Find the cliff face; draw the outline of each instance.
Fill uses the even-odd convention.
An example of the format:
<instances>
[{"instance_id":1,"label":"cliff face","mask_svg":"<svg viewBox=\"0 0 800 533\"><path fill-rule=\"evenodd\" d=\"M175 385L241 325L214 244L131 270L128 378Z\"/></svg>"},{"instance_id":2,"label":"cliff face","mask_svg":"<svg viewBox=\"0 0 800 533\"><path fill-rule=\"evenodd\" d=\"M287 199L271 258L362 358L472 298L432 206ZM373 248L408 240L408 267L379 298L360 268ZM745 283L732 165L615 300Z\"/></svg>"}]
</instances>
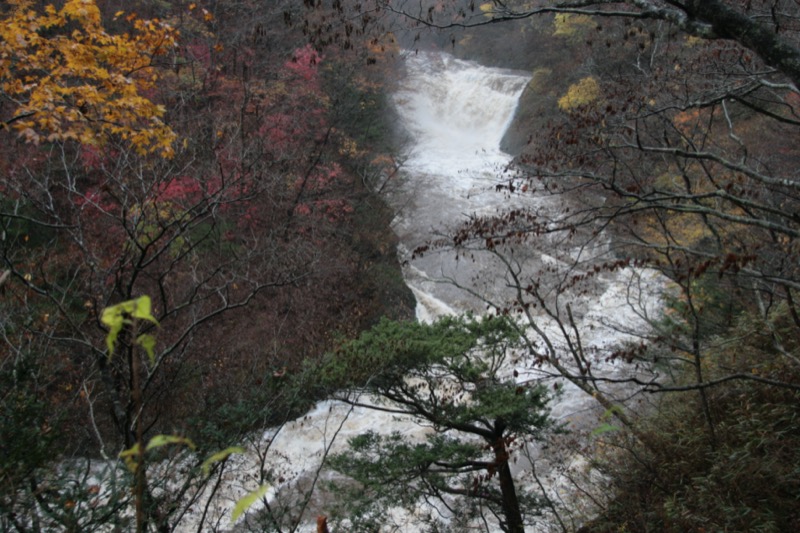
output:
<instances>
[{"instance_id":1,"label":"cliff face","mask_svg":"<svg viewBox=\"0 0 800 533\"><path fill-rule=\"evenodd\" d=\"M506 132L501 143L501 149L513 156L517 156L524 152L529 145L534 134L545 127L550 119L556 114L557 106L557 89L552 70L543 67L534 70L532 79L521 96L513 121Z\"/></svg>"}]
</instances>

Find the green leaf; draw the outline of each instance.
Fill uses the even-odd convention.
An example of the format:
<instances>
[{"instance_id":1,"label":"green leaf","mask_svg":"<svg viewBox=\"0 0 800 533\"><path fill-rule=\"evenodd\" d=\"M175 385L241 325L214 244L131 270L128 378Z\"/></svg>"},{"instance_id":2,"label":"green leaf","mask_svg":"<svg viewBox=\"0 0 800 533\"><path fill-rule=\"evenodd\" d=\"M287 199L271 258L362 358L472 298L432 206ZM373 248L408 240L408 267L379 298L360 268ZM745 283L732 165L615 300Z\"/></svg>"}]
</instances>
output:
<instances>
[{"instance_id":1,"label":"green leaf","mask_svg":"<svg viewBox=\"0 0 800 533\"><path fill-rule=\"evenodd\" d=\"M117 338L124 325L133 323L128 317L150 321L158 326L158 321L152 316L151 309L152 308L149 296L143 295L138 298L124 302L105 308L101 315L101 322L110 328L106 339L109 357L112 356ZM147 344L141 341L142 337L140 337L140 343L146 351L149 348L148 354L153 361L152 350L154 346L154 342L145 341Z\"/></svg>"},{"instance_id":2,"label":"green leaf","mask_svg":"<svg viewBox=\"0 0 800 533\"><path fill-rule=\"evenodd\" d=\"M158 324L157 320L151 315L151 299L146 294L136 299L125 303L126 304L132 304L132 308L129 311L132 317L150 321L156 324Z\"/></svg>"},{"instance_id":3,"label":"green leaf","mask_svg":"<svg viewBox=\"0 0 800 533\"><path fill-rule=\"evenodd\" d=\"M175 435L156 435L150 439L144 451L149 451L156 448L172 444L178 444L185 445L193 450L197 448L192 441L188 438Z\"/></svg>"},{"instance_id":4,"label":"green leaf","mask_svg":"<svg viewBox=\"0 0 800 533\"><path fill-rule=\"evenodd\" d=\"M137 338L137 342L146 352L150 361L151 365L155 364L155 339L152 335L146 334L142 334Z\"/></svg>"},{"instance_id":5,"label":"green leaf","mask_svg":"<svg viewBox=\"0 0 800 533\"><path fill-rule=\"evenodd\" d=\"M620 430L620 427L612 425L607 423L603 423L591 432L591 436L596 436L611 432L618 431Z\"/></svg>"},{"instance_id":6,"label":"green leaf","mask_svg":"<svg viewBox=\"0 0 800 533\"><path fill-rule=\"evenodd\" d=\"M216 463L224 460L231 455L236 453L241 454L246 453L243 447L233 446L215 453L210 456L203 462L201 467L204 475L207 477L210 473L211 467Z\"/></svg>"},{"instance_id":7,"label":"green leaf","mask_svg":"<svg viewBox=\"0 0 800 533\"><path fill-rule=\"evenodd\" d=\"M144 451L149 451L156 448L172 444L179 444L184 445L195 451L196 447L192 441L188 438L175 435L157 435L152 437L146 446ZM138 442L131 447L119 453L119 457L124 460L125 464L132 473L135 473L138 468L139 464L137 460L140 454L140 447Z\"/></svg>"},{"instance_id":8,"label":"green leaf","mask_svg":"<svg viewBox=\"0 0 800 533\"><path fill-rule=\"evenodd\" d=\"M237 502L232 512L231 521L233 523L257 501L264 496L269 489L269 485L265 484L259 487L242 498Z\"/></svg>"},{"instance_id":9,"label":"green leaf","mask_svg":"<svg viewBox=\"0 0 800 533\"><path fill-rule=\"evenodd\" d=\"M622 407L618 405L612 405L609 409L605 410L601 416L601 420L609 420L613 416L618 413L622 413L623 411Z\"/></svg>"},{"instance_id":10,"label":"green leaf","mask_svg":"<svg viewBox=\"0 0 800 533\"><path fill-rule=\"evenodd\" d=\"M123 459L128 469L133 473L135 473L138 467L138 462L136 459L139 455L139 444L137 443L132 446L132 447L120 452L119 457Z\"/></svg>"},{"instance_id":11,"label":"green leaf","mask_svg":"<svg viewBox=\"0 0 800 533\"><path fill-rule=\"evenodd\" d=\"M113 353L115 344L118 336L125 322L121 310L118 305L104 309L101 318L101 322L109 327L109 332L106 339L109 356L110 358Z\"/></svg>"}]
</instances>

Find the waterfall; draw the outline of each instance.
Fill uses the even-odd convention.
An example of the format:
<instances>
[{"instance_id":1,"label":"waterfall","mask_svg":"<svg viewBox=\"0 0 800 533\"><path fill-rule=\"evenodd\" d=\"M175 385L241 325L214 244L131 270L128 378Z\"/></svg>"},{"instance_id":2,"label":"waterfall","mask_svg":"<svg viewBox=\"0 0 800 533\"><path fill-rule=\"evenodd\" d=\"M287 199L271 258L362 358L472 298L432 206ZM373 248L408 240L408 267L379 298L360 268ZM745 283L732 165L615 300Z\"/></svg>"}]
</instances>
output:
<instances>
[{"instance_id":1,"label":"waterfall","mask_svg":"<svg viewBox=\"0 0 800 533\"><path fill-rule=\"evenodd\" d=\"M470 215L493 214L510 206L540 206L551 199L497 193L496 185L508 178L511 157L498 148L529 77L518 72L489 68L443 53L410 53L405 57L406 77L392 96L407 137L401 180L389 190L389 200L397 212L394 228L400 240L400 256L405 260L405 279L417 298L417 320L432 321L444 315L468 312L485 313L486 304L474 294L502 298L505 268L490 257L475 256L468 260L443 246L412 257L412 251L465 221ZM250 446L268 450L264 459L250 455L232 458L227 482L216 498L206 518L223 520L235 501L254 486L252 470L269 464L275 477L286 481L270 489L270 499L291 498L283 494L307 489L320 472L319 466L326 453L346 450L347 440L368 430L389 433L397 430L411 439L422 439L430 431L408 419L380 411L348 406L334 401L322 401L302 418L263 433ZM577 325L586 343L601 347L619 342L625 335L603 327L609 315L633 325L637 317L630 314L630 275L640 275L624 269L599 285L597 295L581 307ZM557 383L562 392L553 409L554 416L566 421L574 419L596 407L591 398L562 380ZM543 375L527 360L507 370L522 381ZM398 510L394 520L407 524L396 531L417 531L416 510ZM535 487L530 462L521 461L513 467L520 484ZM543 249L529 250L531 269L558 262ZM324 511L327 495L314 496L305 516L310 520ZM554 475L543 481L546 489L554 494L565 488L564 479ZM557 338L562 332L544 321L541 326ZM186 532L197 528L189 519L182 527ZM323 480L332 474L323 470L320 475ZM258 513L259 504L255 504L250 512ZM535 450L536 457L542 458L542 451Z\"/></svg>"},{"instance_id":2,"label":"waterfall","mask_svg":"<svg viewBox=\"0 0 800 533\"><path fill-rule=\"evenodd\" d=\"M417 320L430 322L444 315L468 312L486 313L486 301L509 302L515 297L509 286L508 267L490 253L477 251L467 257L448 246L426 248L422 256L411 253L418 247L445 235L474 216L493 216L517 207L558 218L564 210L563 199L555 196L498 192L497 186L515 178L511 156L500 150L500 143L511 122L520 97L530 79L525 73L487 67L440 53L416 53L406 57L407 74L393 100L409 136L403 181L390 199L398 215L394 227L401 243L400 252L405 260L405 280L417 298ZM630 377L631 367L604 361L604 354L633 336L626 334L645 327L643 316L656 316L659 303L655 295L662 282L651 272L630 267L595 277L589 289L552 295L567 300L575 311L572 331L565 331L545 312L535 317L538 332L530 336L547 339L566 355L579 337L591 355L594 374L613 379ZM576 495L573 477L595 476L583 455L566 453L554 458L550 452L536 448L520 454L512 468L518 485L536 493L544 489L549 496L571 508L579 516L592 513L591 505ZM503 251L514 259L519 274L534 279L545 269L571 275L582 273L582 268L614 259L604 239L588 236L586 241L565 239L558 242L545 236ZM561 391L552 404L552 416L586 435L602 424L602 412L594 399L546 365L534 365L529 354L507 371L521 382L543 379ZM630 389L625 386L606 385L603 392L623 403ZM557 524L552 514L531 531L548 531ZM570 367L569 359L561 364Z\"/></svg>"},{"instance_id":3,"label":"waterfall","mask_svg":"<svg viewBox=\"0 0 800 533\"><path fill-rule=\"evenodd\" d=\"M507 178L511 156L500 150L500 142L513 117L520 96L529 80L528 76L518 72L486 67L473 62L460 60L444 53L422 52L407 55L406 62L407 75L394 96L394 102L409 138L403 165L403 181L389 198L397 214L394 229L401 241L400 256L407 260L415 248L435 239L439 233L464 222L469 215L494 214L500 209L509 207L511 199L495 192L496 186ZM459 260L452 251L437 250L412 262L405 272L406 281L417 297L417 319L429 322L444 313L473 311L480 313L485 306L466 293L438 280L450 278L479 292L494 293L494 287L475 286L475 275L499 266L487 264L487 257L468 263Z\"/></svg>"},{"instance_id":4,"label":"waterfall","mask_svg":"<svg viewBox=\"0 0 800 533\"><path fill-rule=\"evenodd\" d=\"M519 98L530 78L517 73L484 67L475 63L456 59L446 54L422 52L408 55L406 62L407 76L399 90L394 94L394 101L406 128L413 136L413 148L406 164L410 174L428 174L432 179L431 186L446 186L455 192L474 187L476 178L490 170L492 166L508 164L509 156L499 151L500 142L511 120Z\"/></svg>"}]
</instances>

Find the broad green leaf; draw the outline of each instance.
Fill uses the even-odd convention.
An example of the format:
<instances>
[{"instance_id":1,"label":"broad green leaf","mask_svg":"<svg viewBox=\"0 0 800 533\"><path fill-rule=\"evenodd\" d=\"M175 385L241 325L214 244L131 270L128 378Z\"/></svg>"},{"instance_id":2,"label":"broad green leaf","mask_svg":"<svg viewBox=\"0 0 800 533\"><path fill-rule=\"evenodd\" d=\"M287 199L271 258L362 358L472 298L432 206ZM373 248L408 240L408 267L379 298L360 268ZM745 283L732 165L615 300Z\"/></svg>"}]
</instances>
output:
<instances>
[{"instance_id":1,"label":"broad green leaf","mask_svg":"<svg viewBox=\"0 0 800 533\"><path fill-rule=\"evenodd\" d=\"M234 446L215 453L210 456L203 462L201 466L204 476L208 476L213 465L218 462L224 460L232 454L242 454L246 451L242 447Z\"/></svg>"},{"instance_id":2,"label":"broad green leaf","mask_svg":"<svg viewBox=\"0 0 800 533\"><path fill-rule=\"evenodd\" d=\"M147 451L170 444L178 444L185 445L193 450L197 448L192 441L188 438L175 435L156 435L150 439L145 449Z\"/></svg>"},{"instance_id":3,"label":"broad green leaf","mask_svg":"<svg viewBox=\"0 0 800 533\"><path fill-rule=\"evenodd\" d=\"M157 320L151 315L151 300L149 296L144 295L136 299L124 303L127 304L132 304L129 313L135 318L137 318L150 321L156 324L158 324Z\"/></svg>"},{"instance_id":4,"label":"broad green leaf","mask_svg":"<svg viewBox=\"0 0 800 533\"><path fill-rule=\"evenodd\" d=\"M232 512L231 521L233 523L257 501L264 496L269 489L269 485L265 484L259 487L242 498L237 502Z\"/></svg>"},{"instance_id":5,"label":"broad green leaf","mask_svg":"<svg viewBox=\"0 0 800 533\"><path fill-rule=\"evenodd\" d=\"M110 358L113 353L115 344L120 331L125 323L121 308L118 306L113 306L104 309L101 318L101 322L109 327L109 332L106 339L109 356Z\"/></svg>"},{"instance_id":6,"label":"broad green leaf","mask_svg":"<svg viewBox=\"0 0 800 533\"><path fill-rule=\"evenodd\" d=\"M104 309L101 316L101 322L110 328L106 339L109 357L113 355L114 349L118 336L124 325L132 323L128 316L136 319L146 320L158 325L158 321L152 315L151 308L151 301L147 294L133 300L126 301ZM153 353L154 341L145 340L143 341L141 336L139 341L143 348L147 351L152 361L154 357Z\"/></svg>"},{"instance_id":7,"label":"broad green leaf","mask_svg":"<svg viewBox=\"0 0 800 533\"><path fill-rule=\"evenodd\" d=\"M150 361L151 365L155 363L155 339L152 335L146 334L142 334L137 338L137 342L146 352Z\"/></svg>"}]
</instances>

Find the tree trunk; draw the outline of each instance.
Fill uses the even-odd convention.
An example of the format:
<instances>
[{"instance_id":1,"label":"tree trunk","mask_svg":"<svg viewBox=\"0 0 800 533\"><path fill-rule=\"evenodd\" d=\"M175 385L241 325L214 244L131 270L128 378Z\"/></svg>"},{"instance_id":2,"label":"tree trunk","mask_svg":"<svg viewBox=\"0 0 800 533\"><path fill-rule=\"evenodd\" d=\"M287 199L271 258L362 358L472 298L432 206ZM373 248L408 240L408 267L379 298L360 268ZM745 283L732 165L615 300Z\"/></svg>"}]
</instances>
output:
<instances>
[{"instance_id":1,"label":"tree trunk","mask_svg":"<svg viewBox=\"0 0 800 533\"><path fill-rule=\"evenodd\" d=\"M495 462L501 489L503 513L505 518L505 522L502 526L504 531L511 533L524 533L524 526L513 478L511 472L509 464L509 455L504 437L499 436L492 445L495 456Z\"/></svg>"}]
</instances>

